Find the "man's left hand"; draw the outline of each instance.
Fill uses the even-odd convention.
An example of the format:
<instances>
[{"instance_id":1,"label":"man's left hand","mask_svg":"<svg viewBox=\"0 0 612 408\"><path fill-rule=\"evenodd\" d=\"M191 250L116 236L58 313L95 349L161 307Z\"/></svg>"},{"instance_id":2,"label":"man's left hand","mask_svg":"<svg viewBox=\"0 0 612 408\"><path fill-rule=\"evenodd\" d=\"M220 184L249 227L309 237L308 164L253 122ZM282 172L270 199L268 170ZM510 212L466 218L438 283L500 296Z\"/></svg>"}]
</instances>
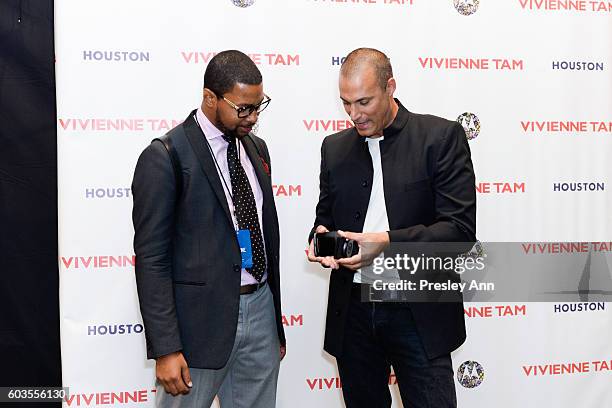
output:
<instances>
[{"instance_id":1,"label":"man's left hand","mask_svg":"<svg viewBox=\"0 0 612 408\"><path fill-rule=\"evenodd\" d=\"M285 357L286 353L286 346L280 346L280 360L281 360Z\"/></svg>"},{"instance_id":2,"label":"man's left hand","mask_svg":"<svg viewBox=\"0 0 612 408\"><path fill-rule=\"evenodd\" d=\"M367 233L344 232L339 230L338 235L345 238L354 240L358 243L360 248L359 253L351 257L339 259L336 262L340 265L352 270L356 270L369 265L373 262L373 259L377 257L390 243L389 235L387 232Z\"/></svg>"}]
</instances>

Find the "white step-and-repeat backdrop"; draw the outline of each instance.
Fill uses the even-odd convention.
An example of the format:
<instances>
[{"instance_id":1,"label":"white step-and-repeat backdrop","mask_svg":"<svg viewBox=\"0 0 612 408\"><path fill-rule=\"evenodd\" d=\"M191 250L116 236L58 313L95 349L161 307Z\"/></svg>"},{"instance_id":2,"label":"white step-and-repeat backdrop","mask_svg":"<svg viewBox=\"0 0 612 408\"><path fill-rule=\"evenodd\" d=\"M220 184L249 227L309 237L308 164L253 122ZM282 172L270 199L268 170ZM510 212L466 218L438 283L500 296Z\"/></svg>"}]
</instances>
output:
<instances>
[{"instance_id":1,"label":"white step-and-repeat backdrop","mask_svg":"<svg viewBox=\"0 0 612 408\"><path fill-rule=\"evenodd\" d=\"M338 97L337 78L342 57L357 46L379 48L390 56L398 86L396 95L409 110L459 120L467 130L476 173L478 196L478 236L481 241L594 241L591 261L609 273L612 235L612 171L608 160L612 151L612 3L606 1L524 0L484 1L368 0L318 0L96 1L56 0L56 66L57 78L62 360L64 384L72 393L63 405L70 407L108 406L154 406L154 365L145 359L145 343L135 287L130 183L138 154L155 138L181 122L200 103L203 74L207 63L216 52L237 48L250 55L263 73L265 90L273 102L261 116L258 134L267 141L274 165L273 182L282 231L282 284L288 352L280 370L278 407L341 407L341 386L334 360L321 351L329 272L305 260L306 235L312 225L318 193L319 151L323 136L351 126ZM612 305L599 302L577 303L465 303L468 340L453 356L460 407L612 407ZM390 378L396 406L401 406L394 376Z\"/></svg>"}]
</instances>

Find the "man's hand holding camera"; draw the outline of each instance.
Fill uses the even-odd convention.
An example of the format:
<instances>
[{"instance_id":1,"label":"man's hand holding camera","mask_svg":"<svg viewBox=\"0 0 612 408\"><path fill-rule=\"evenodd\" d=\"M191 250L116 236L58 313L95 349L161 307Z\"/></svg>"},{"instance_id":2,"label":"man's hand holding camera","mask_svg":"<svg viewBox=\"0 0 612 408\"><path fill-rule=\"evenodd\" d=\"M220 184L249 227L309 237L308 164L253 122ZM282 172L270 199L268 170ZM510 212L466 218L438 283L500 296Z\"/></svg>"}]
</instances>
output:
<instances>
[{"instance_id":1,"label":"man's hand holding camera","mask_svg":"<svg viewBox=\"0 0 612 408\"><path fill-rule=\"evenodd\" d=\"M352 257L339 259L335 262L340 265L352 270L356 270L372 264L373 260L389 245L390 241L389 236L387 232L365 233L361 233L338 231L338 234L344 238L353 240L357 242L360 249L358 253Z\"/></svg>"},{"instance_id":2,"label":"man's hand holding camera","mask_svg":"<svg viewBox=\"0 0 612 408\"><path fill-rule=\"evenodd\" d=\"M338 270L339 266L335 259L331 256L316 256L314 248L314 237L310 242L308 253L307 257L310 262L319 262L322 266ZM320 225L315 229L316 234L330 232L325 226Z\"/></svg>"},{"instance_id":3,"label":"man's hand holding camera","mask_svg":"<svg viewBox=\"0 0 612 408\"><path fill-rule=\"evenodd\" d=\"M388 232L364 233L347 232L338 230L337 235L348 240L353 240L359 247L358 253L350 257L338 258L331 256L315 256L314 238L310 243L308 254L308 260L311 262L317 262L326 267L337 269L341 266L352 270L356 270L368 265L372 264L374 258L376 258L390 243ZM316 229L316 233L322 233L329 232L326 227L319 225Z\"/></svg>"}]
</instances>

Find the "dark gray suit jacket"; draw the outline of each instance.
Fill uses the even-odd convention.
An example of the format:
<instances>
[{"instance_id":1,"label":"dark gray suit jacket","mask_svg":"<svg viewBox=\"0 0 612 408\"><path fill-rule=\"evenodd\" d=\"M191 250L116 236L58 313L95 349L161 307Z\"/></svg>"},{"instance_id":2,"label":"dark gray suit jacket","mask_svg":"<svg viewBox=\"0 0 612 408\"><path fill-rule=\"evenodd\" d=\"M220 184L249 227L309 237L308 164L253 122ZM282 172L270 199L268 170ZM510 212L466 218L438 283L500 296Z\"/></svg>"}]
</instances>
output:
<instances>
[{"instance_id":1,"label":"dark gray suit jacket","mask_svg":"<svg viewBox=\"0 0 612 408\"><path fill-rule=\"evenodd\" d=\"M134 248L136 256L136 278L141 312L145 328L147 355L151 359L177 351L182 350L189 366L196 368L220 368L226 364L233 346L237 327L241 279L241 256L224 191L204 135L194 119L194 110L184 122L167 133L180 158L183 183L181 196L177 201L175 176L171 160L162 143L153 141L140 155L135 171L132 187L133 198ZM279 230L270 177L270 159L265 142L253 134L243 139L244 148L255 170L263 195L262 229L266 246L269 285L273 294L278 337L284 346L285 338L281 318L279 267Z\"/></svg>"},{"instance_id":2,"label":"dark gray suit jacket","mask_svg":"<svg viewBox=\"0 0 612 408\"><path fill-rule=\"evenodd\" d=\"M433 116L410 113L401 104L398 113L391 125L384 130L384 139L380 144L385 201L390 229L389 234L391 242L474 242L476 237L476 205L475 178L468 144L463 128L457 123ZM310 241L317 225L324 225L330 230L362 232L369 201L373 176L373 166L367 145L353 127L325 138L321 150L320 193L314 225L309 236ZM410 307L427 354L431 358L448 353L458 347L466 338L462 302L452 303L411 303ZM335 357L341 356L344 331L354 272L345 268L331 271L324 348Z\"/></svg>"}]
</instances>

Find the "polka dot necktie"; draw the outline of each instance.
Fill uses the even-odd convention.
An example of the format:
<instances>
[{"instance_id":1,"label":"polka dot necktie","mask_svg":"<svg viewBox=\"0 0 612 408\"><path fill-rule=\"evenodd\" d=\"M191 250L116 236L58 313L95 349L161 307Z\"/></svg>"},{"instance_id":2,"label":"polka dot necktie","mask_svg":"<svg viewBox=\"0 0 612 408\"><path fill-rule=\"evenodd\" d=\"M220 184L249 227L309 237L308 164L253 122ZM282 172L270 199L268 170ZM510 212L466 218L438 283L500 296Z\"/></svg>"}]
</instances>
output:
<instances>
[{"instance_id":1,"label":"polka dot necktie","mask_svg":"<svg viewBox=\"0 0 612 408\"><path fill-rule=\"evenodd\" d=\"M254 195L246 173L238 158L236 141L235 137L223 135L224 140L228 142L227 159L230 176L235 212L239 230L249 229L250 233L252 250L253 267L246 270L260 283L266 268L263 240L260 227Z\"/></svg>"}]
</instances>

